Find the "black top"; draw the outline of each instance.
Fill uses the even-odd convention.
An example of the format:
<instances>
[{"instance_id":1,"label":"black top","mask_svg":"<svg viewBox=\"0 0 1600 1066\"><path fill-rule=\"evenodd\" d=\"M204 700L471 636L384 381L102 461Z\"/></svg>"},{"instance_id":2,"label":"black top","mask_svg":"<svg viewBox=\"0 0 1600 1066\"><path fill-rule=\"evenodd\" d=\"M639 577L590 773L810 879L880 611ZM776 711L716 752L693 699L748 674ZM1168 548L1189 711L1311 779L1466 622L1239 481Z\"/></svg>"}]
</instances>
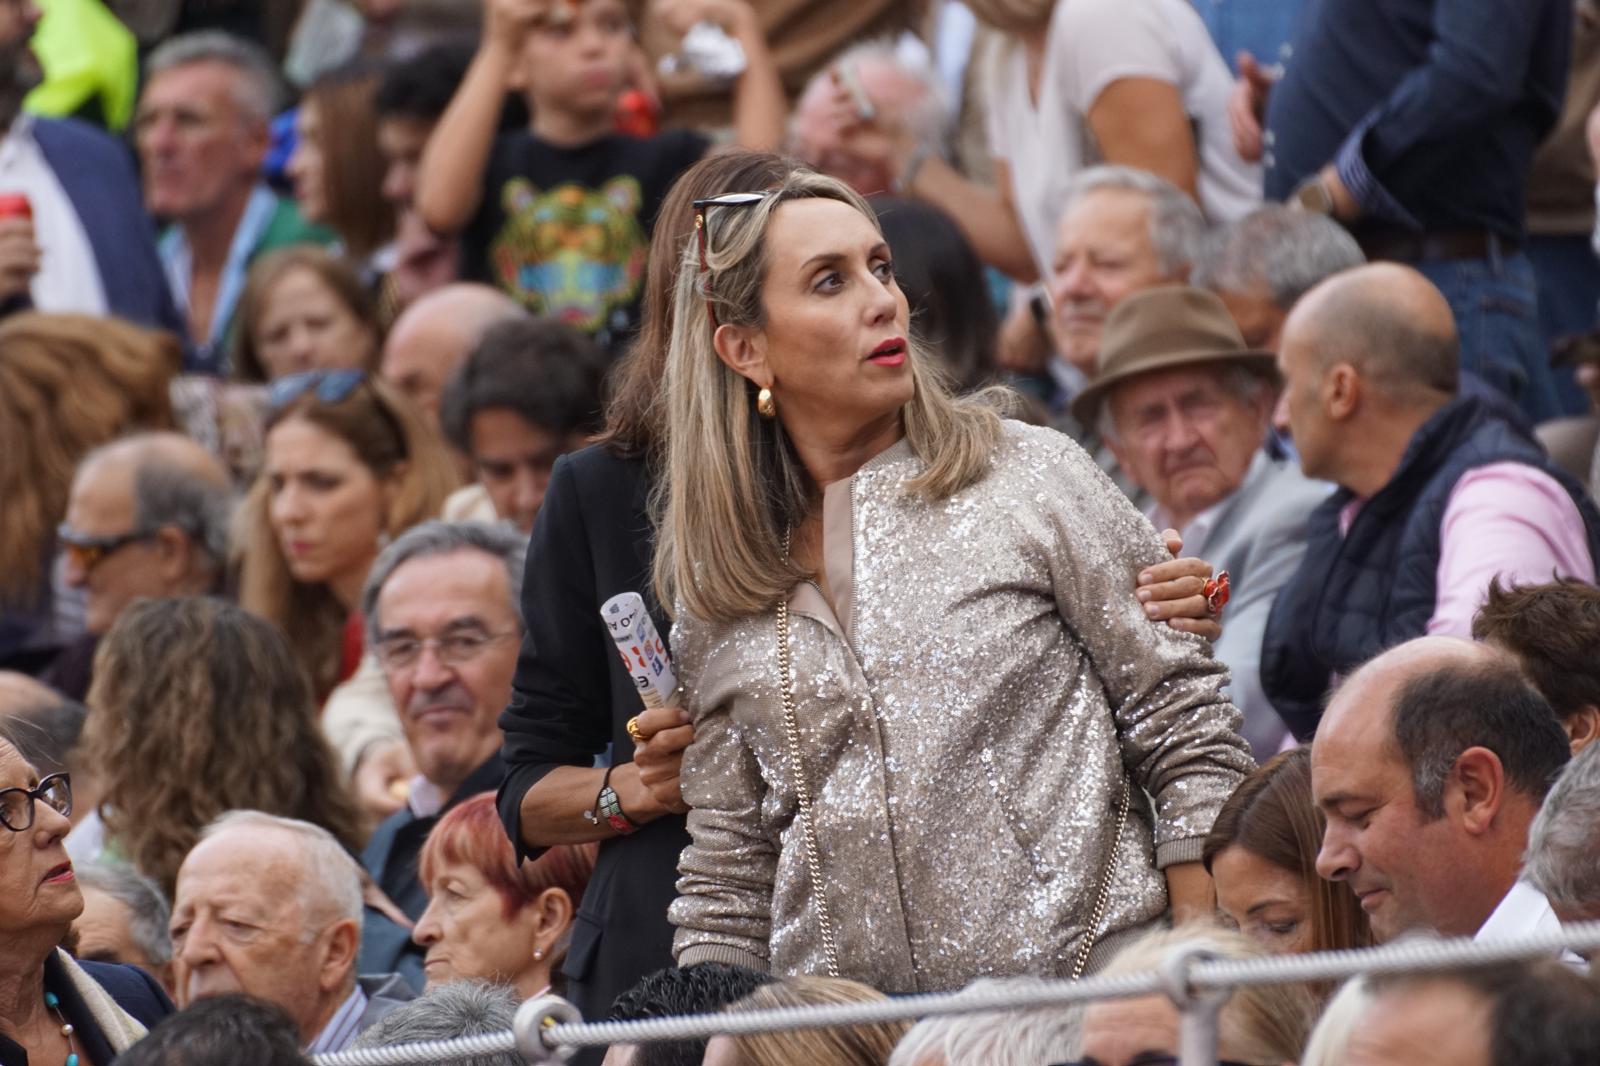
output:
<instances>
[{"instance_id":1,"label":"black top","mask_svg":"<svg viewBox=\"0 0 1600 1066\"><path fill-rule=\"evenodd\" d=\"M462 236L462 277L497 285L537 314L548 314L588 333L615 352L635 332L650 234L661 202L675 178L704 155L710 142L700 133L680 129L648 139L613 134L576 148L558 147L523 129L498 136L486 167L480 207Z\"/></svg>"},{"instance_id":2,"label":"black top","mask_svg":"<svg viewBox=\"0 0 1600 1066\"><path fill-rule=\"evenodd\" d=\"M148 1029L176 1009L158 983L141 969L127 965L80 961L78 965L101 987L122 1010ZM58 953L53 952L44 962L44 989L58 997L62 1014L74 1029L73 1038L84 1061L109 1066L116 1054L66 972ZM28 1056L21 1046L0 1034L0 1066L29 1066Z\"/></svg>"},{"instance_id":3,"label":"black top","mask_svg":"<svg viewBox=\"0 0 1600 1066\"><path fill-rule=\"evenodd\" d=\"M619 592L640 592L659 631L665 639L669 625L654 601L649 577L653 538L646 507L651 482L644 460L620 458L596 445L558 459L530 541L522 601L526 630L510 705L501 717L507 775L499 794L500 811L520 857L528 854L520 839L520 804L528 789L558 766L590 767L610 744L617 764L631 761L634 747L624 725L644 708L599 613L600 605ZM657 818L632 835L603 841L594 875L580 907L566 964L568 994L590 1020L604 1017L613 999L647 973L672 964L668 907L676 895L677 859L689 839L682 816Z\"/></svg>"},{"instance_id":4,"label":"black top","mask_svg":"<svg viewBox=\"0 0 1600 1066\"><path fill-rule=\"evenodd\" d=\"M1416 231L1488 230L1514 241L1523 236L1526 177L1535 148L1557 119L1565 95L1572 21L1572 0L1305 0L1283 77L1270 93L1264 189L1269 200L1284 200L1302 180L1333 161L1369 217L1353 229L1384 225Z\"/></svg>"}]
</instances>

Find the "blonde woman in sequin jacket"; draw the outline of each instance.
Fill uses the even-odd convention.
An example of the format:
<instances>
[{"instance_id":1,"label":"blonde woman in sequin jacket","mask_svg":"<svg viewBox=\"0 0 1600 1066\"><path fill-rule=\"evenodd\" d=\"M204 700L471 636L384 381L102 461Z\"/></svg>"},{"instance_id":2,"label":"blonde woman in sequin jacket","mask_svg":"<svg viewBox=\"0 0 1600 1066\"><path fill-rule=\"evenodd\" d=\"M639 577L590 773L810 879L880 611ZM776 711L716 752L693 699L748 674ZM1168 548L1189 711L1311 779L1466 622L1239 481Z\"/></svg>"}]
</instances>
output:
<instances>
[{"instance_id":1,"label":"blonde woman in sequin jacket","mask_svg":"<svg viewBox=\"0 0 1600 1066\"><path fill-rule=\"evenodd\" d=\"M677 603L673 649L695 735L682 764L692 843L681 856L675 951L679 964L720 960L787 974L831 971L895 993L955 988L980 975L1067 974L1098 965L1169 909L1210 913L1209 883L1197 860L1219 806L1252 766L1236 710L1221 692L1227 676L1199 639L1148 623L1131 591L1137 571L1166 557L1155 533L1076 444L1054 431L1002 421L988 397L952 399L908 333L907 306L870 208L840 183L804 171L756 201L709 204L680 268L664 395L670 427L659 492L656 579L663 603ZM786 602L794 729L787 728L779 663L780 601ZM816 847L807 848L801 789L809 793Z\"/></svg>"}]
</instances>

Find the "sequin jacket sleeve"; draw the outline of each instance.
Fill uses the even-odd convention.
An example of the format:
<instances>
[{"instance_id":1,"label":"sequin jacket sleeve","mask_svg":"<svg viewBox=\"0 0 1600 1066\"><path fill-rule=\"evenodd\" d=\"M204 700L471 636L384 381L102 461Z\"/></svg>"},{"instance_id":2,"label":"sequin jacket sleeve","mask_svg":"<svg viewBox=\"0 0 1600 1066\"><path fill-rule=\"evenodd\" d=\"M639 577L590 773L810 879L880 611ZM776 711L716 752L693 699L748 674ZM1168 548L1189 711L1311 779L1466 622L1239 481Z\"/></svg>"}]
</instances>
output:
<instances>
[{"instance_id":1,"label":"sequin jacket sleeve","mask_svg":"<svg viewBox=\"0 0 1600 1066\"><path fill-rule=\"evenodd\" d=\"M777 867L776 846L762 831L760 813L762 778L753 753L746 747L727 709L711 708L695 715L695 741L685 756L683 795L691 806L688 822L693 842L681 855L678 891L693 902L698 937L694 945L677 953L680 967L711 960L765 971L769 952L770 903Z\"/></svg>"},{"instance_id":2,"label":"sequin jacket sleeve","mask_svg":"<svg viewBox=\"0 0 1600 1066\"><path fill-rule=\"evenodd\" d=\"M1051 570L1058 609L1088 655L1105 689L1124 763L1133 779L1155 799L1156 867L1200 860L1202 842L1221 805L1253 763L1239 730L1243 718L1222 690L1228 679L1226 666L1211 656L1203 639L1150 623L1132 592L1136 570L1171 558L1152 527L1119 492L1106 492L1111 483L1078 448L1061 448L1055 456L1056 474L1043 482L1058 488L1042 502L1041 514L1053 525Z\"/></svg>"}]
</instances>

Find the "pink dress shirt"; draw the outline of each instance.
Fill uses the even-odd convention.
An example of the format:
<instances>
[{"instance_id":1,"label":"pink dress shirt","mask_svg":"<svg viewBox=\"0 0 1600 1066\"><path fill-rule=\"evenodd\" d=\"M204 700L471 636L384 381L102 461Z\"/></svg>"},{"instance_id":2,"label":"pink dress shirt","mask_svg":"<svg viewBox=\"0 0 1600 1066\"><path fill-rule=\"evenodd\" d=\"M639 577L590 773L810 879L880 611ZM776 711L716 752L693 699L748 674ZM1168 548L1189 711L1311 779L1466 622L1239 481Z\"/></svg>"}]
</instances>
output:
<instances>
[{"instance_id":1,"label":"pink dress shirt","mask_svg":"<svg viewBox=\"0 0 1600 1066\"><path fill-rule=\"evenodd\" d=\"M1588 548L1585 526L1578 508L1561 484L1539 468L1516 462L1487 464L1463 475L1453 488L1442 519L1435 611L1427 626L1427 634L1471 638L1472 618L1485 599L1490 581L1497 576L1503 586L1548 582L1561 575L1592 582L1596 577L1595 563ZM1352 500L1340 514L1341 533L1346 532L1365 500Z\"/></svg>"}]
</instances>

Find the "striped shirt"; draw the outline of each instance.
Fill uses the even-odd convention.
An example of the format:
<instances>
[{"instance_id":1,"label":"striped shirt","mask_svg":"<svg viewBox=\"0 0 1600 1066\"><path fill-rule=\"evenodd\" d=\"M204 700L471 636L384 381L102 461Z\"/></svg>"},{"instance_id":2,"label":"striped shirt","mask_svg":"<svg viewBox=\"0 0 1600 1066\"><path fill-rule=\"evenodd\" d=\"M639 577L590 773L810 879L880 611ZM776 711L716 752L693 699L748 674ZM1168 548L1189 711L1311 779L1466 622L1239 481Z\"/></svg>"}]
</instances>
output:
<instances>
[{"instance_id":1,"label":"striped shirt","mask_svg":"<svg viewBox=\"0 0 1600 1066\"><path fill-rule=\"evenodd\" d=\"M352 992L306 1049L309 1055L342 1051L353 1041L360 1031L360 1024L368 1004L368 997L358 984Z\"/></svg>"}]
</instances>

